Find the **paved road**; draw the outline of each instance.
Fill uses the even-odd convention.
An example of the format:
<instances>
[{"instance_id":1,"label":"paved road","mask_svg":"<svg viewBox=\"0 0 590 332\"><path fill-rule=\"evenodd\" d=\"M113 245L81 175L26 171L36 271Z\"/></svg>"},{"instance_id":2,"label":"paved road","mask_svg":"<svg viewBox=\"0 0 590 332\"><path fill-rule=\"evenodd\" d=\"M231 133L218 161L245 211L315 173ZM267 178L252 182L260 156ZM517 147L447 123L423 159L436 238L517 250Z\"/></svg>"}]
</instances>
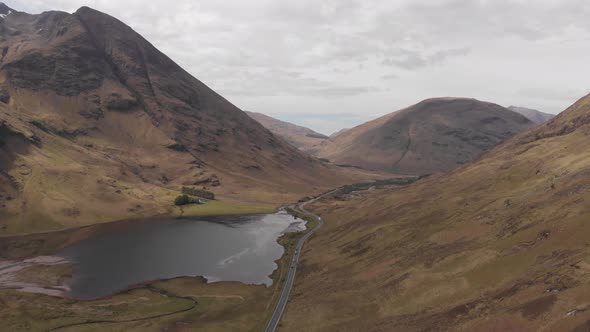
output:
<instances>
[{"instance_id":1,"label":"paved road","mask_svg":"<svg viewBox=\"0 0 590 332\"><path fill-rule=\"evenodd\" d=\"M311 200L305 202L298 205L298 209L316 218L320 222L312 230L307 233L298 241L293 258L291 262L289 272L278 302L274 312L264 332L275 332L288 301L290 292L294 283L297 266L301 251L302 248L306 240L314 234L324 223L322 218L304 209L304 207L338 190L338 189L332 191L319 196Z\"/></svg>"}]
</instances>

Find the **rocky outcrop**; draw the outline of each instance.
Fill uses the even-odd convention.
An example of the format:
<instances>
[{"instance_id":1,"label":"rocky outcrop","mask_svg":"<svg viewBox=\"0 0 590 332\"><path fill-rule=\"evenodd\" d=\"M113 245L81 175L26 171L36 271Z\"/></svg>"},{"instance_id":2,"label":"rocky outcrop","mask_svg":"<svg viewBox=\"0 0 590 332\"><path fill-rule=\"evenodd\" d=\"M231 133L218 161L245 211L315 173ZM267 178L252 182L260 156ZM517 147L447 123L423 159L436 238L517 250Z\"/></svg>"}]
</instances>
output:
<instances>
[{"instance_id":1,"label":"rocky outcrop","mask_svg":"<svg viewBox=\"0 0 590 332\"><path fill-rule=\"evenodd\" d=\"M204 186L217 187L221 185L221 182L217 175L214 174L206 178L198 180L192 183L192 185L199 186Z\"/></svg>"},{"instance_id":2,"label":"rocky outcrop","mask_svg":"<svg viewBox=\"0 0 590 332\"><path fill-rule=\"evenodd\" d=\"M8 104L10 100L10 96L9 92L1 87L0 88L0 102L3 103Z\"/></svg>"},{"instance_id":3,"label":"rocky outcrop","mask_svg":"<svg viewBox=\"0 0 590 332\"><path fill-rule=\"evenodd\" d=\"M139 105L136 99L132 97L126 97L121 95L117 93L112 93L106 98L105 105L107 109L117 111L127 111L131 110Z\"/></svg>"},{"instance_id":4,"label":"rocky outcrop","mask_svg":"<svg viewBox=\"0 0 590 332\"><path fill-rule=\"evenodd\" d=\"M62 43L60 48L55 48L52 53L48 54L44 52L32 52L10 62L4 64L4 69L14 87L35 90L51 90L60 95L69 96L76 96L83 92L91 91L100 87L110 70L102 57L93 47L86 34L81 34L70 39L66 43Z\"/></svg>"}]
</instances>

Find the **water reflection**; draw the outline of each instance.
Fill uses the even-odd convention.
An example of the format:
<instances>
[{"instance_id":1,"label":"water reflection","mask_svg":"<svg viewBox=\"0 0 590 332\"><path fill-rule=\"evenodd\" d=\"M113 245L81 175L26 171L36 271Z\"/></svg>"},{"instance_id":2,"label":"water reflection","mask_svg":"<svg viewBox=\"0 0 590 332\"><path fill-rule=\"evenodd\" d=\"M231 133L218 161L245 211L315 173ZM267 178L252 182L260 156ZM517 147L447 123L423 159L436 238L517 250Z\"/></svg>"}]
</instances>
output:
<instances>
[{"instance_id":1,"label":"water reflection","mask_svg":"<svg viewBox=\"0 0 590 332\"><path fill-rule=\"evenodd\" d=\"M135 224L83 241L63 250L59 255L76 263L70 296L81 299L89 299L103 297L141 282L184 276L204 276L209 282L224 281L237 281L250 284L260 284L271 285L272 281L269 277L276 267L275 261L283 255L283 248L276 242L281 233L305 229L304 222L283 212L272 215L219 217L200 219L167 219Z\"/></svg>"}]
</instances>

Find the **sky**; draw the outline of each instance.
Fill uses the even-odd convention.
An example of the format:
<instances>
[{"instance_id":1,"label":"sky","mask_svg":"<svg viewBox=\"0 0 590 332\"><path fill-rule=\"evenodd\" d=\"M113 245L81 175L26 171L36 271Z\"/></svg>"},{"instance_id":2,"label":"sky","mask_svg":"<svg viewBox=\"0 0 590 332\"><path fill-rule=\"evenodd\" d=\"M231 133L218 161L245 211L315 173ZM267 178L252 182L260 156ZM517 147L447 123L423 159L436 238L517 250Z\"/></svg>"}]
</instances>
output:
<instances>
[{"instance_id":1,"label":"sky","mask_svg":"<svg viewBox=\"0 0 590 332\"><path fill-rule=\"evenodd\" d=\"M590 18L590 0L249 0L175 0L161 1L139 0L3 0L9 7L31 13L53 10L72 12L85 5L115 16L129 25L192 74L242 109L258 112L306 126L325 134L353 126L414 104L426 98L447 96L476 98L506 106L514 105L533 108L550 113L560 112L590 91Z\"/></svg>"}]
</instances>

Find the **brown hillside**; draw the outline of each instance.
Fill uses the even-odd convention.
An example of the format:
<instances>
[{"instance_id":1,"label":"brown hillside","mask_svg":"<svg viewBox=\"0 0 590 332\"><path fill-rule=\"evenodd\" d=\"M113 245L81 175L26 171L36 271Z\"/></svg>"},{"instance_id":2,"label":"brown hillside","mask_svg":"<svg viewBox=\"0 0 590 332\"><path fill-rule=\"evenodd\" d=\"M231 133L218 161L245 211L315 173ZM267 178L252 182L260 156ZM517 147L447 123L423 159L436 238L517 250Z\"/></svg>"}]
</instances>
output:
<instances>
[{"instance_id":1,"label":"brown hillside","mask_svg":"<svg viewBox=\"0 0 590 332\"><path fill-rule=\"evenodd\" d=\"M0 20L0 171L0 233L14 233L52 229L130 217L168 213L172 200L182 185L206 187L226 199L274 206L342 183L347 178L302 153L274 135L229 102L186 72L129 27L112 17L84 6L75 13L47 12L37 15L13 11Z\"/></svg>"},{"instance_id":2,"label":"brown hillside","mask_svg":"<svg viewBox=\"0 0 590 332\"><path fill-rule=\"evenodd\" d=\"M245 112L251 117L268 129L277 136L281 137L294 146L303 151L314 154L321 145L326 143L326 142L329 137L302 126L297 125L276 119L261 113L251 112Z\"/></svg>"},{"instance_id":3,"label":"brown hillside","mask_svg":"<svg viewBox=\"0 0 590 332\"><path fill-rule=\"evenodd\" d=\"M333 139L351 129L349 128L344 128L342 129L337 131L333 133L328 137L331 139Z\"/></svg>"},{"instance_id":4,"label":"brown hillside","mask_svg":"<svg viewBox=\"0 0 590 332\"><path fill-rule=\"evenodd\" d=\"M371 191L364 194L318 203L314 208L326 219L326 225L306 245L292 300L289 304L283 324L284 331L320 330L385 331L586 331L590 326L590 244L588 239L590 211L590 151L587 144L590 133L590 94L546 124L517 136L486 154L482 159L444 175L434 175L409 187Z\"/></svg>"},{"instance_id":5,"label":"brown hillside","mask_svg":"<svg viewBox=\"0 0 590 332\"><path fill-rule=\"evenodd\" d=\"M510 111L498 105L473 99L455 98L435 98L426 100L400 111L392 113L349 130L339 135L323 148L318 155L338 164L347 164L366 168L413 174L423 174L449 170L474 159L484 152L507 138L532 126L532 122L523 116Z\"/></svg>"}]
</instances>

